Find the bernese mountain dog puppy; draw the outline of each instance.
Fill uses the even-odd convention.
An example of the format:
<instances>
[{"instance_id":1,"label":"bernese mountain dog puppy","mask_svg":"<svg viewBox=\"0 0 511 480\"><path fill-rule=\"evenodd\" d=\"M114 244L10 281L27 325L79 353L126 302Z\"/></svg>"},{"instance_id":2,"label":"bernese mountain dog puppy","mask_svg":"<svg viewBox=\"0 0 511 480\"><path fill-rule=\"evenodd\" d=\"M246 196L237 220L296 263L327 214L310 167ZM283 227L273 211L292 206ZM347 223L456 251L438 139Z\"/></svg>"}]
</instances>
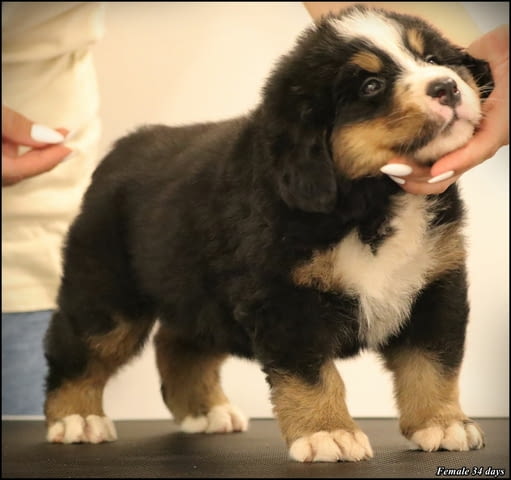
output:
<instances>
[{"instance_id":1,"label":"bernese mountain dog puppy","mask_svg":"<svg viewBox=\"0 0 511 480\"><path fill-rule=\"evenodd\" d=\"M379 169L399 154L426 165L469 141L481 118L481 101L492 88L489 66L448 42L434 28L415 17L357 6L324 18L301 35L294 49L280 60L264 87L261 103L248 115L232 120L181 127L149 125L119 140L97 168L64 248L64 270L56 310L44 341L48 365L45 408L49 442L100 442L116 440L115 428L102 409L103 388L110 377L142 348L156 321L160 324L154 339L163 400L185 432L233 432L247 429L247 418L224 396L218 373L228 354L257 360L267 376L274 412L292 458L298 461L357 461L374 456L368 439L349 414L345 401L345 387L333 361L369 349L377 352L393 375L402 434L424 451L480 449L485 444L480 428L461 411L458 388L468 311L462 202L455 184L439 195L409 195Z\"/></svg>"}]
</instances>

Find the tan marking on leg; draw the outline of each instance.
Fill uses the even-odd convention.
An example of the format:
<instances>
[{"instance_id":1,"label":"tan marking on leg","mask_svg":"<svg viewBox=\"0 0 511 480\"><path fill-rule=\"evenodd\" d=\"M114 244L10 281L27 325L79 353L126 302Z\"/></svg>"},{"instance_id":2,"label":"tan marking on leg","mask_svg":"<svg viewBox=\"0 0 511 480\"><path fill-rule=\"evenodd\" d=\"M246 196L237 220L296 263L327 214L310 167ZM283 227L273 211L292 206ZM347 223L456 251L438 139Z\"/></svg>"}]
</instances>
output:
<instances>
[{"instance_id":1,"label":"tan marking on leg","mask_svg":"<svg viewBox=\"0 0 511 480\"><path fill-rule=\"evenodd\" d=\"M155 345L157 365L159 370L162 383L162 390L164 401L176 420L180 422L187 416L195 417L207 414L212 407L228 403L228 400L223 391L220 384L220 367L227 355L201 352L187 347L179 343L168 327L160 326L159 330L155 337Z\"/></svg>"},{"instance_id":2,"label":"tan marking on leg","mask_svg":"<svg viewBox=\"0 0 511 480\"><path fill-rule=\"evenodd\" d=\"M424 40L421 33L415 29L409 29L406 33L409 45L416 53L422 56L424 53Z\"/></svg>"},{"instance_id":3,"label":"tan marking on leg","mask_svg":"<svg viewBox=\"0 0 511 480\"><path fill-rule=\"evenodd\" d=\"M149 334L154 321L142 319L140 321L126 320L119 316L114 316L114 321L118 324L114 329L103 335L92 336L87 340L93 357L116 369L138 353L142 348Z\"/></svg>"},{"instance_id":4,"label":"tan marking on leg","mask_svg":"<svg viewBox=\"0 0 511 480\"><path fill-rule=\"evenodd\" d=\"M319 381L317 385L310 385L300 378L277 372L270 372L269 377L271 388L271 397L274 407L274 412L279 422L283 436L288 444L301 437L321 431L332 431L342 429L351 432L359 429L349 413L345 401L345 387L333 361L329 361L322 367Z\"/></svg>"},{"instance_id":5,"label":"tan marking on leg","mask_svg":"<svg viewBox=\"0 0 511 480\"><path fill-rule=\"evenodd\" d=\"M418 430L439 425L444 428L454 421L463 421L467 419L459 406L458 370L446 373L432 355L416 349L402 349L386 354L385 360L386 366L393 372L395 396L400 413L400 427L404 436L409 438Z\"/></svg>"},{"instance_id":6,"label":"tan marking on leg","mask_svg":"<svg viewBox=\"0 0 511 480\"><path fill-rule=\"evenodd\" d=\"M94 335L87 340L89 347L89 360L85 371L80 377L66 381L58 388L49 392L45 401L44 410L48 424L69 415L78 414L84 417L88 415L94 415L105 416L102 405L103 390L109 378L124 364L138 353L149 333L153 322L152 320L128 321L124 320L120 317L114 317L118 324L114 329L104 335Z\"/></svg>"},{"instance_id":7,"label":"tan marking on leg","mask_svg":"<svg viewBox=\"0 0 511 480\"><path fill-rule=\"evenodd\" d=\"M350 62L358 66L364 70L375 73L379 72L383 69L383 64L381 60L378 56L371 52L367 51L362 51L357 53L351 57Z\"/></svg>"},{"instance_id":8,"label":"tan marking on leg","mask_svg":"<svg viewBox=\"0 0 511 480\"><path fill-rule=\"evenodd\" d=\"M48 393L45 403L45 413L47 421L50 424L69 415L78 414L84 417L88 415L95 415L104 416L102 401L103 390L109 376L101 363L91 361L87 372L79 378L68 381L64 383L58 388Z\"/></svg>"}]
</instances>

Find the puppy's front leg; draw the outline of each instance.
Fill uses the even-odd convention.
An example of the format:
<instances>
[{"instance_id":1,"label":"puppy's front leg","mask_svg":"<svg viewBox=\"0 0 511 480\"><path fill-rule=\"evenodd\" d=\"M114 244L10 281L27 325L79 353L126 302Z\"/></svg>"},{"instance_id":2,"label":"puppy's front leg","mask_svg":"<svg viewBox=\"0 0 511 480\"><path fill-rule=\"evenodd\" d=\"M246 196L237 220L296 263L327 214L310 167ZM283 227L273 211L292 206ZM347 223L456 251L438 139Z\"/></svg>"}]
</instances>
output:
<instances>
[{"instance_id":1,"label":"puppy's front leg","mask_svg":"<svg viewBox=\"0 0 511 480\"><path fill-rule=\"evenodd\" d=\"M463 355L466 328L469 309L467 299L467 286L464 267L460 266L457 270L445 273L425 288L415 303L408 323L397 336L381 350L386 366L393 372L395 395L400 415L400 427L404 436L426 451L448 450L463 451L482 448L484 444L484 436L479 426L465 415L459 403L458 379Z\"/></svg>"},{"instance_id":2,"label":"puppy's front leg","mask_svg":"<svg viewBox=\"0 0 511 480\"><path fill-rule=\"evenodd\" d=\"M473 449L478 449L484 446L484 436L479 426L464 414L459 403L458 379L459 368L449 369L439 363L435 358L434 354L418 348L400 348L386 350L385 355L386 364L394 375L395 394L400 414L400 427L403 435L425 451L449 450L462 451Z\"/></svg>"},{"instance_id":3,"label":"puppy's front leg","mask_svg":"<svg viewBox=\"0 0 511 480\"><path fill-rule=\"evenodd\" d=\"M314 383L290 371L268 370L268 378L271 388L271 396L275 414L279 422L282 433L289 447L290 456L297 461L306 462L316 462L357 461L372 457L373 453L367 436L361 431L348 412L345 400L345 390L343 382L332 359L323 364L318 372L317 379Z\"/></svg>"}]
</instances>

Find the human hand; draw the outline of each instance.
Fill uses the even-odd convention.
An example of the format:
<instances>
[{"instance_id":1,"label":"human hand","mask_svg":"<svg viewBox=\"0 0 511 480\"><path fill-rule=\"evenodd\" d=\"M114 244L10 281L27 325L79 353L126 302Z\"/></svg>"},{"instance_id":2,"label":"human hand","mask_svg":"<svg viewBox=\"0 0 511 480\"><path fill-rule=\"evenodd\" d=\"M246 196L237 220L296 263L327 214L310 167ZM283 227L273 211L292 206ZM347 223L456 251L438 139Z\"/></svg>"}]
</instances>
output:
<instances>
[{"instance_id":1,"label":"human hand","mask_svg":"<svg viewBox=\"0 0 511 480\"><path fill-rule=\"evenodd\" d=\"M406 158L402 157L396 158L383 168L384 173L392 175L393 180L400 184L405 191L415 194L438 194L444 191L459 178L462 174L493 156L500 147L509 144L509 25L503 25L481 37L471 44L467 52L474 57L486 60L490 66L495 85L493 92L485 101L482 107L483 118L474 136L466 145L438 159L431 168L420 166ZM396 168L393 164L400 164Z\"/></svg>"},{"instance_id":2,"label":"human hand","mask_svg":"<svg viewBox=\"0 0 511 480\"><path fill-rule=\"evenodd\" d=\"M3 105L2 110L2 186L13 185L27 178L32 177L51 170L63 160L72 150L61 144L68 132L64 129L54 130L48 127L37 124L20 114ZM18 150L20 146L27 146L32 148L20 156Z\"/></svg>"}]
</instances>

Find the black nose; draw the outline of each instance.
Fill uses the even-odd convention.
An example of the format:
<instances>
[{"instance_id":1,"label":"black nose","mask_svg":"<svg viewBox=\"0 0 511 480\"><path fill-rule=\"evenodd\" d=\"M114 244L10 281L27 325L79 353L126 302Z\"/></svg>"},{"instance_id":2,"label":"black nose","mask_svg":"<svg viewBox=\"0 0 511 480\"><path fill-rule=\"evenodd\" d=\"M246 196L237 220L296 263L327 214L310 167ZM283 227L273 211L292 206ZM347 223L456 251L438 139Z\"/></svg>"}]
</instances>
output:
<instances>
[{"instance_id":1,"label":"black nose","mask_svg":"<svg viewBox=\"0 0 511 480\"><path fill-rule=\"evenodd\" d=\"M449 106L454 107L460 103L461 99L461 94L458 88L456 83L453 79L449 78L443 78L432 81L427 87L426 93L433 98L438 100L440 104Z\"/></svg>"}]
</instances>

